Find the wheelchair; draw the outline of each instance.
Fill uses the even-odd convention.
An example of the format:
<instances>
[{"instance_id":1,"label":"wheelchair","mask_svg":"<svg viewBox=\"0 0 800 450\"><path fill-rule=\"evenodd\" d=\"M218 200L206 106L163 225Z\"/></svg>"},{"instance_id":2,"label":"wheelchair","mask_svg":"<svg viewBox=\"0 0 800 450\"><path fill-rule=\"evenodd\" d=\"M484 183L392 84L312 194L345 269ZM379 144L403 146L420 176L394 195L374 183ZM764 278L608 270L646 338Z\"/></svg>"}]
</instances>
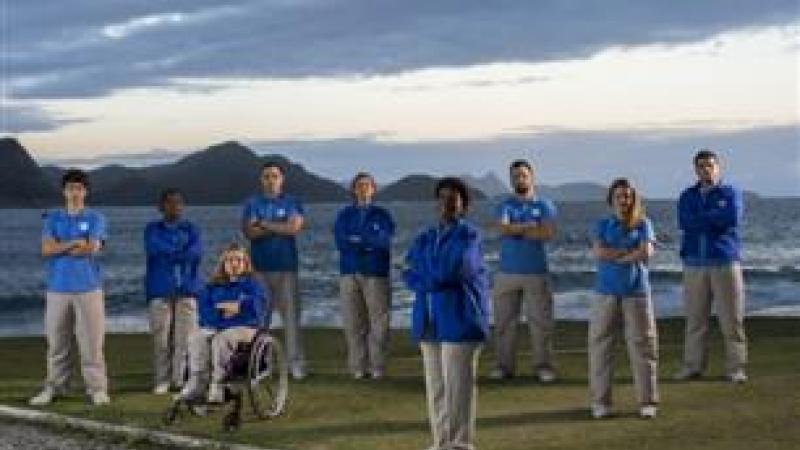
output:
<instances>
[{"instance_id":1,"label":"wheelchair","mask_svg":"<svg viewBox=\"0 0 800 450\"><path fill-rule=\"evenodd\" d=\"M240 342L225 368L226 375L223 383L225 392L223 404L209 404L204 397L189 399L177 397L165 413L163 418L166 425L171 425L187 411L195 416L206 416L210 410L219 409L227 410L222 421L223 431L235 431L241 427L243 411L247 402L254 416L259 420L276 418L284 413L288 402L289 373L287 359L281 342L266 329L258 329L251 342Z\"/></svg>"}]
</instances>

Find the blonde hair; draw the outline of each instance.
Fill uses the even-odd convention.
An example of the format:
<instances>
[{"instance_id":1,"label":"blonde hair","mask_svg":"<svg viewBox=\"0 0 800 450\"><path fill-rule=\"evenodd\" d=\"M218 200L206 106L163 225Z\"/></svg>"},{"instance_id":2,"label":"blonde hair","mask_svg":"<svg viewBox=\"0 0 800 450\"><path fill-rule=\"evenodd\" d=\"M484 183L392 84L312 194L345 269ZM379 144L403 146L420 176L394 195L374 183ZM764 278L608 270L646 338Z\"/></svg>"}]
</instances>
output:
<instances>
[{"instance_id":1,"label":"blonde hair","mask_svg":"<svg viewBox=\"0 0 800 450\"><path fill-rule=\"evenodd\" d=\"M642 200L637 191L629 180L625 178L616 178L611 184L607 193L607 202L609 206L613 206L613 198L614 190L618 188L625 188L630 190L631 192L633 202L629 210L624 215L623 222L628 230L631 230L638 226L643 220L645 216L645 209Z\"/></svg>"},{"instance_id":2,"label":"blonde hair","mask_svg":"<svg viewBox=\"0 0 800 450\"><path fill-rule=\"evenodd\" d=\"M243 254L244 258L244 269L242 275L248 276L252 274L253 268L249 253L245 247L238 243L231 243L224 248L219 254L217 264L210 278L210 284L222 284L230 282L230 277L225 270L225 260L230 253L239 252Z\"/></svg>"}]
</instances>

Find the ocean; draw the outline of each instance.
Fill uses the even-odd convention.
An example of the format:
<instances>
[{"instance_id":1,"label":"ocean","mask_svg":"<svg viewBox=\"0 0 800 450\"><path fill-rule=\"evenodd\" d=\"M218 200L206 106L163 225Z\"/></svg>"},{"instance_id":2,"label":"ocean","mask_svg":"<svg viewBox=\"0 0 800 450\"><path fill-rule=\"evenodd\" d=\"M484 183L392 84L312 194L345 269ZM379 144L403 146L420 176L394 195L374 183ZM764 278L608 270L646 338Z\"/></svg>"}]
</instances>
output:
<instances>
[{"instance_id":1,"label":"ocean","mask_svg":"<svg viewBox=\"0 0 800 450\"><path fill-rule=\"evenodd\" d=\"M743 262L747 286L747 315L800 316L800 199L750 199L746 205ZM44 262L38 254L43 210L2 210L0 233L0 335L41 335L43 331ZM147 330L143 289L144 258L142 235L145 223L159 216L153 207L104 207L99 209L108 216L110 234L102 259L105 276L108 329L112 332L138 332ZM559 319L585 320L588 316L588 306L593 296L594 262L589 246L589 233L595 221L607 213L606 205L599 202L567 202L558 204L558 238L549 245L549 260L554 279L556 314ZM301 259L300 278L304 325L338 327L341 323L338 304L338 260L331 229L336 212L344 205L326 204L306 204L306 227L299 240ZM651 201L647 203L648 216L653 220L658 239L656 253L651 262L651 277L656 313L659 317L681 316L681 267L677 252L680 238L676 228L675 205L673 201ZM393 213L398 229L393 248L393 268L392 327L406 327L409 321L411 294L405 287L400 276L406 249L416 233L435 220L434 204L425 202L393 202L384 205ZM187 207L186 215L202 228L205 253L203 265L206 274L211 269L219 248L238 238L240 206ZM498 261L498 234L490 230L494 203L485 201L475 203L468 217L484 230L485 259L493 274Z\"/></svg>"}]
</instances>

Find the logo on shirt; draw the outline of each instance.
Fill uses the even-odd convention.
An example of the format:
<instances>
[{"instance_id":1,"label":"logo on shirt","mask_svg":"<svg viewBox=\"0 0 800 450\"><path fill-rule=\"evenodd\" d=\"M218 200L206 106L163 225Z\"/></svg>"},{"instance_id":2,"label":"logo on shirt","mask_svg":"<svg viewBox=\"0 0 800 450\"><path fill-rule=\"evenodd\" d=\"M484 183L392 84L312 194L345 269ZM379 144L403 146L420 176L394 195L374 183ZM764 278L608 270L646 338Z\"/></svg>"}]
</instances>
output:
<instances>
[{"instance_id":1,"label":"logo on shirt","mask_svg":"<svg viewBox=\"0 0 800 450\"><path fill-rule=\"evenodd\" d=\"M722 199L718 201L718 206L721 208L725 208L727 204L726 200Z\"/></svg>"},{"instance_id":2,"label":"logo on shirt","mask_svg":"<svg viewBox=\"0 0 800 450\"><path fill-rule=\"evenodd\" d=\"M78 227L81 232L87 232L89 229L89 224L86 222L79 222Z\"/></svg>"},{"instance_id":3,"label":"logo on shirt","mask_svg":"<svg viewBox=\"0 0 800 450\"><path fill-rule=\"evenodd\" d=\"M533 208L531 211L532 216L537 218L541 216L541 212L539 208Z\"/></svg>"},{"instance_id":4,"label":"logo on shirt","mask_svg":"<svg viewBox=\"0 0 800 450\"><path fill-rule=\"evenodd\" d=\"M380 225L377 223L373 223L373 228L376 232L377 231L380 229Z\"/></svg>"},{"instance_id":5,"label":"logo on shirt","mask_svg":"<svg viewBox=\"0 0 800 450\"><path fill-rule=\"evenodd\" d=\"M286 214L286 210L282 208L278 208L280 209L277 209L276 214L277 217L284 217Z\"/></svg>"}]
</instances>

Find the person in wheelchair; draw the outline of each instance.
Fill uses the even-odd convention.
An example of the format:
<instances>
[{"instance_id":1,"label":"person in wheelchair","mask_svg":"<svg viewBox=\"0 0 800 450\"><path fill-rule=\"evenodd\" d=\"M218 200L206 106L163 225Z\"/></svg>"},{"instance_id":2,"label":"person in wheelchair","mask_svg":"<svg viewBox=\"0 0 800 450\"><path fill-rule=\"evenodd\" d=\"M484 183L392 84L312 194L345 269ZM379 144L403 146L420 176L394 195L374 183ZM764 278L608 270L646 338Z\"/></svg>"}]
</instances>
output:
<instances>
[{"instance_id":1,"label":"person in wheelchair","mask_svg":"<svg viewBox=\"0 0 800 450\"><path fill-rule=\"evenodd\" d=\"M225 401L225 393L224 384L228 376L230 361L234 356L240 343L250 343L260 327L264 329L264 311L269 309L270 299L263 287L252 277L252 266L246 249L238 244L231 244L222 251L216 268L209 282L201 292L198 298L199 328L190 339L189 352L190 377L179 398L186 401L198 401L204 398L208 386L207 399L208 403L221 403Z\"/></svg>"}]
</instances>

